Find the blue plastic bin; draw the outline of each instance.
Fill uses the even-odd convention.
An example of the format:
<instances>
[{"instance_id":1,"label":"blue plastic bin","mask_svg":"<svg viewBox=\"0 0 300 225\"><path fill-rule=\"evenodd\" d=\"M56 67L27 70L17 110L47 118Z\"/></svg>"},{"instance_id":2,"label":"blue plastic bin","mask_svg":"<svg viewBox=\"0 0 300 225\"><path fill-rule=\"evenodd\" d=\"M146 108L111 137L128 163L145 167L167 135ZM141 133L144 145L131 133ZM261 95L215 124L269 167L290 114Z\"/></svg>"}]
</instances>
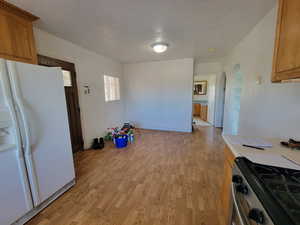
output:
<instances>
[{"instance_id":1,"label":"blue plastic bin","mask_svg":"<svg viewBox=\"0 0 300 225\"><path fill-rule=\"evenodd\" d=\"M115 138L115 144L116 148L123 148L127 146L128 142L128 136L126 135L121 135L123 136L119 136L118 138Z\"/></svg>"}]
</instances>

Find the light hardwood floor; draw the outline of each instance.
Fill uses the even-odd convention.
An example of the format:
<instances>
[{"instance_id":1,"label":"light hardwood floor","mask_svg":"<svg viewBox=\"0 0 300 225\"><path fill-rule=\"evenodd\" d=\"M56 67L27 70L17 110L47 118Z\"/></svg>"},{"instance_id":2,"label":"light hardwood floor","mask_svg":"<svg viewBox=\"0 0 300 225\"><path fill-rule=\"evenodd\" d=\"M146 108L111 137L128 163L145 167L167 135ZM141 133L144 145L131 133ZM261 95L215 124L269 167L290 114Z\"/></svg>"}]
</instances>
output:
<instances>
[{"instance_id":1,"label":"light hardwood floor","mask_svg":"<svg viewBox=\"0 0 300 225\"><path fill-rule=\"evenodd\" d=\"M219 225L217 207L219 200L219 193L223 171L223 151L224 145L221 135L221 131L211 127L198 128L193 134L142 130L138 131L136 137L136 142L125 149L119 150L109 146L102 151L88 151L77 153L76 157L76 164L77 182L76 186L66 193L28 223L26 225Z\"/></svg>"}]
</instances>

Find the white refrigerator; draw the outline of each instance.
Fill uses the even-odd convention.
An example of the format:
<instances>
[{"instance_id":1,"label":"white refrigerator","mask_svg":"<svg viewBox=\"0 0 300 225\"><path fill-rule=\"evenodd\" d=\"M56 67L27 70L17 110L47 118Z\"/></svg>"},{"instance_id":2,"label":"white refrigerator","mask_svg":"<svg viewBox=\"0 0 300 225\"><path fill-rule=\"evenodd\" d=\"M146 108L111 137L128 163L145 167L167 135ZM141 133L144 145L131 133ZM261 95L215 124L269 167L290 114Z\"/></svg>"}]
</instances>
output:
<instances>
[{"instance_id":1,"label":"white refrigerator","mask_svg":"<svg viewBox=\"0 0 300 225\"><path fill-rule=\"evenodd\" d=\"M0 175L1 179L0 184L0 225L23 224L67 190L75 184L75 176L72 151L71 146L67 111L62 72L60 68L52 68L16 62L0 59Z\"/></svg>"}]
</instances>

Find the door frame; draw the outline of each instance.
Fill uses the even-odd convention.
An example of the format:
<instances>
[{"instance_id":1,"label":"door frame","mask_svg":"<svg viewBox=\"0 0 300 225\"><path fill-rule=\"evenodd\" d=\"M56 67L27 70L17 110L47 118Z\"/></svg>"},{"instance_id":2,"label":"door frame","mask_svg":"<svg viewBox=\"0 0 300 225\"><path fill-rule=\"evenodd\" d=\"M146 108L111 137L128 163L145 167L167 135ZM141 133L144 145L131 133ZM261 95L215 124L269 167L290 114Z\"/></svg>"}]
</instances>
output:
<instances>
[{"instance_id":1,"label":"door frame","mask_svg":"<svg viewBox=\"0 0 300 225\"><path fill-rule=\"evenodd\" d=\"M60 67L65 70L70 71L71 75L71 80L72 86L74 89L75 96L75 100L77 107L76 113L76 117L78 121L79 135L81 139L81 148L80 150L84 150L84 143L82 131L81 118L81 112L79 102L78 88L77 83L75 65L74 63L69 62L54 58L38 54L38 64L43 66L52 67ZM71 138L73 153L80 151L77 149L75 149L74 144L72 138ZM71 123L70 119L69 118L69 123ZM69 124L69 129L72 129L71 128ZM70 134L71 132L71 130L70 130Z\"/></svg>"}]
</instances>

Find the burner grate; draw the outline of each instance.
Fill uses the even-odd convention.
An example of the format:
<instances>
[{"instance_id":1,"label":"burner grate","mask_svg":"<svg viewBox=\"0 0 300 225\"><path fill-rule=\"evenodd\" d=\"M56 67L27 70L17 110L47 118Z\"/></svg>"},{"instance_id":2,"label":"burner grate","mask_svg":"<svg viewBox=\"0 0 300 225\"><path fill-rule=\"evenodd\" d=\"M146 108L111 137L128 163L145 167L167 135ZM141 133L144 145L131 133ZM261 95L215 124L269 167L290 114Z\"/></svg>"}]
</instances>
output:
<instances>
[{"instance_id":1,"label":"burner grate","mask_svg":"<svg viewBox=\"0 0 300 225\"><path fill-rule=\"evenodd\" d=\"M249 165L256 176L261 182L267 190L288 214L293 220L299 223L300 219L300 171L297 171L289 169L281 168L271 166L261 165L252 163Z\"/></svg>"}]
</instances>

